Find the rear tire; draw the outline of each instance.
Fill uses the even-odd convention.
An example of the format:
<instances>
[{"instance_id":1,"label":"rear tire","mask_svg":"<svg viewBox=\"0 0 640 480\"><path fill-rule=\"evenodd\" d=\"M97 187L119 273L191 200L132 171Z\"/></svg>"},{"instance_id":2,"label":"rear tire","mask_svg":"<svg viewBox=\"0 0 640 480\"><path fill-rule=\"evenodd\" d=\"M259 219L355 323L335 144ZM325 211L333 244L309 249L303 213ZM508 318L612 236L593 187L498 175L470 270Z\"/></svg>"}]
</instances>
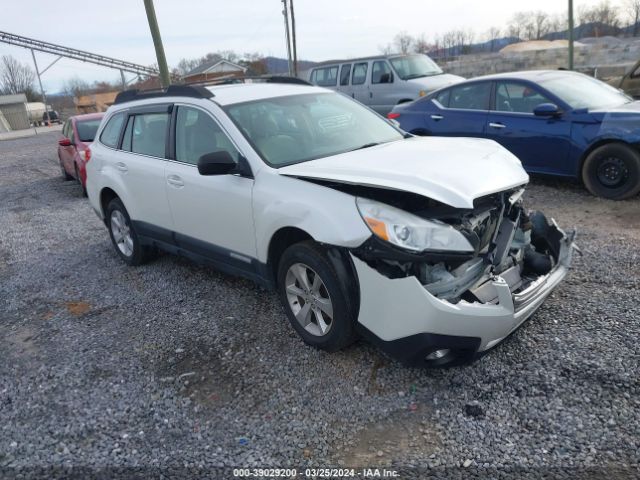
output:
<instances>
[{"instance_id":1,"label":"rear tire","mask_svg":"<svg viewBox=\"0 0 640 480\"><path fill-rule=\"evenodd\" d=\"M114 247L119 256L130 266L136 266L147 262L151 257L153 252L152 248L141 244L133 226L128 213L123 204L119 198L115 198L109 202L106 212L106 221L110 236Z\"/></svg>"},{"instance_id":2,"label":"rear tire","mask_svg":"<svg viewBox=\"0 0 640 480\"><path fill-rule=\"evenodd\" d=\"M640 153L629 146L619 143L612 143L600 147L591 152L584 162L582 173L582 178L586 188L594 195L614 200L623 200L637 195L640 191Z\"/></svg>"},{"instance_id":3,"label":"rear tire","mask_svg":"<svg viewBox=\"0 0 640 480\"><path fill-rule=\"evenodd\" d=\"M61 169L61 173L64 180L65 181L73 180L73 176L69 175L64 166L59 156L59 164Z\"/></svg>"},{"instance_id":4,"label":"rear tire","mask_svg":"<svg viewBox=\"0 0 640 480\"><path fill-rule=\"evenodd\" d=\"M355 299L351 298L345 280L339 275L324 249L312 241L305 241L291 246L285 251L280 259L277 278L277 288L288 317L293 327L306 343L320 349L332 352L339 350L353 343L357 338L355 326L357 312Z\"/></svg>"},{"instance_id":5,"label":"rear tire","mask_svg":"<svg viewBox=\"0 0 640 480\"><path fill-rule=\"evenodd\" d=\"M88 194L86 188L82 183L81 177L78 168L76 164L75 166L75 170L76 180L79 186L81 187L82 191L83 197L88 197Z\"/></svg>"}]
</instances>

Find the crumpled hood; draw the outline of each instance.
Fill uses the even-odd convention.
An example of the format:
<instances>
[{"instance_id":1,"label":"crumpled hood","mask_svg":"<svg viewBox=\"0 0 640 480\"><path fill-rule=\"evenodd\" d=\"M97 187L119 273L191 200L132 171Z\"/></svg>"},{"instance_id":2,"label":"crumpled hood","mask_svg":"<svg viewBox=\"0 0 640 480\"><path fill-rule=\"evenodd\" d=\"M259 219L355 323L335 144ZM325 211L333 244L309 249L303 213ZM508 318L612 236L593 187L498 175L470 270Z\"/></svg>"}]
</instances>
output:
<instances>
[{"instance_id":1,"label":"crumpled hood","mask_svg":"<svg viewBox=\"0 0 640 480\"><path fill-rule=\"evenodd\" d=\"M473 199L526 184L529 178L516 157L492 140L469 138L415 137L280 168L277 173L289 176L332 181L350 184L385 188L415 193L457 208L473 208Z\"/></svg>"}]
</instances>

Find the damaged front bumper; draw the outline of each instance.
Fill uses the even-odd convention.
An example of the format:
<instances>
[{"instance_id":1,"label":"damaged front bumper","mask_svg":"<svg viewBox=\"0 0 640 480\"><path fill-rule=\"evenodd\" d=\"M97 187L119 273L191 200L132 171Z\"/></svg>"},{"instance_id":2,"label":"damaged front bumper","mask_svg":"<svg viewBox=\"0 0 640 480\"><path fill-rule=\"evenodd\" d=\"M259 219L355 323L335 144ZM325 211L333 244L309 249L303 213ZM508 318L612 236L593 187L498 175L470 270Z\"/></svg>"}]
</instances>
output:
<instances>
[{"instance_id":1,"label":"damaged front bumper","mask_svg":"<svg viewBox=\"0 0 640 480\"><path fill-rule=\"evenodd\" d=\"M573 250L577 248L574 242L575 232L567 234L558 229L562 234L557 261L550 271L516 293L511 291L507 281L499 275L493 277L490 282L497 294L497 301L489 303L462 301L455 303L435 296L426 289L414 275L401 278L388 278L351 253L352 260L358 276L360 289L360 308L358 320L362 331L392 356L408 364L425 364L427 357L437 351L447 352L447 364L451 357L468 358L496 346L533 314L567 274L571 263Z\"/></svg>"}]
</instances>

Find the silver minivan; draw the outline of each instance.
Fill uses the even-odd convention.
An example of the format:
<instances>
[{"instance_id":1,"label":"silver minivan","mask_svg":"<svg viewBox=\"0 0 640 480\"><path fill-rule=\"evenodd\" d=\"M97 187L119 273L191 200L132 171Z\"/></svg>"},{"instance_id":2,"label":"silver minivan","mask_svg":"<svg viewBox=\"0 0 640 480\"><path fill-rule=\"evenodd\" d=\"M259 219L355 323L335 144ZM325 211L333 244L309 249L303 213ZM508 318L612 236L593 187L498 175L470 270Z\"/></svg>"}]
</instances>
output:
<instances>
[{"instance_id":1,"label":"silver minivan","mask_svg":"<svg viewBox=\"0 0 640 480\"><path fill-rule=\"evenodd\" d=\"M414 54L410 55L388 55L339 61L324 62L310 70L309 81L316 85L333 89L348 95L384 115L396 105L414 100L444 86L462 81L465 78L445 73L431 58L423 54Z\"/></svg>"}]
</instances>

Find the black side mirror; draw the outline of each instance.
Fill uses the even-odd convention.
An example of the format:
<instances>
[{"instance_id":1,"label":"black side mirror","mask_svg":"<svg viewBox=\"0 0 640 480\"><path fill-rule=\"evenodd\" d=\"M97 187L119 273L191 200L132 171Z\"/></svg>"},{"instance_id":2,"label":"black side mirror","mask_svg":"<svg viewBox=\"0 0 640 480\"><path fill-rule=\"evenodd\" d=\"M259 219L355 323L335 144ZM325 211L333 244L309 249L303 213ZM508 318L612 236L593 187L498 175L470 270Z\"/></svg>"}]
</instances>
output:
<instances>
[{"instance_id":1,"label":"black side mirror","mask_svg":"<svg viewBox=\"0 0 640 480\"><path fill-rule=\"evenodd\" d=\"M201 175L222 175L231 173L236 169L237 164L233 159L228 151L223 150L202 155L199 159L197 164L198 170Z\"/></svg>"},{"instance_id":2,"label":"black side mirror","mask_svg":"<svg viewBox=\"0 0 640 480\"><path fill-rule=\"evenodd\" d=\"M391 73L383 73L380 78L380 83L384 84L387 83L391 83L393 82L393 78Z\"/></svg>"},{"instance_id":3,"label":"black side mirror","mask_svg":"<svg viewBox=\"0 0 640 480\"><path fill-rule=\"evenodd\" d=\"M558 106L554 104L550 103L544 103L535 107L533 112L535 116L546 117L556 117L561 115L562 113Z\"/></svg>"}]
</instances>

